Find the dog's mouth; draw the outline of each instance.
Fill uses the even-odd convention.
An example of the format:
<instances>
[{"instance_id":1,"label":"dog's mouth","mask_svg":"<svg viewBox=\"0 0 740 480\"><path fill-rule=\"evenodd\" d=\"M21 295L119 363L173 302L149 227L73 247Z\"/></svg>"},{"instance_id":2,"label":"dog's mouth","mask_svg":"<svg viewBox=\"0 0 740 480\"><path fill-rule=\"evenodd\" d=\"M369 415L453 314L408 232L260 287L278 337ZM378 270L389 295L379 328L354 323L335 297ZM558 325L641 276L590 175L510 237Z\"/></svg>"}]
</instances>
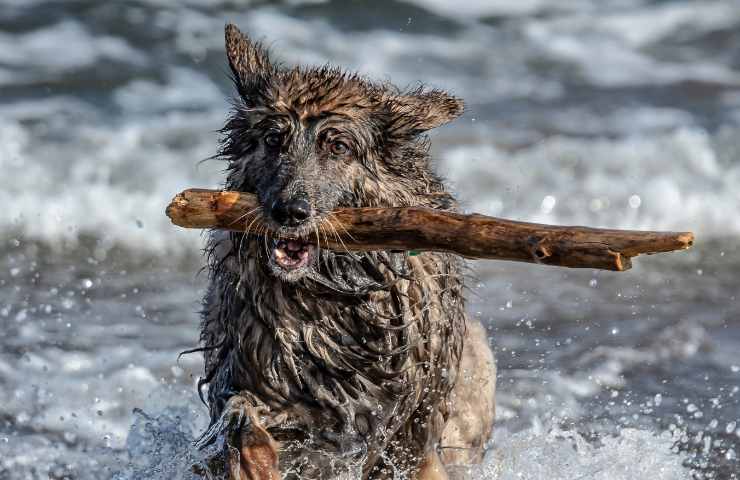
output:
<instances>
[{"instance_id":1,"label":"dog's mouth","mask_svg":"<svg viewBox=\"0 0 740 480\"><path fill-rule=\"evenodd\" d=\"M302 239L279 239L273 241L271 259L274 265L285 272L296 272L310 267L313 261L315 253L315 246Z\"/></svg>"}]
</instances>

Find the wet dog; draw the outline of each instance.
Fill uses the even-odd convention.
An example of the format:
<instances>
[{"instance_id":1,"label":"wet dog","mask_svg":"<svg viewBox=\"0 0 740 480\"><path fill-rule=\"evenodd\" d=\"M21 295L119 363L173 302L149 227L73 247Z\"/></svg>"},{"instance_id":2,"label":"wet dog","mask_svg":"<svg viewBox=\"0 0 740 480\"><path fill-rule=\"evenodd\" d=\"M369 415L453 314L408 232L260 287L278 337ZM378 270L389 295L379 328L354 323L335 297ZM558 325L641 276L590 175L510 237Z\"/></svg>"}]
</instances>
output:
<instances>
[{"instance_id":1,"label":"wet dog","mask_svg":"<svg viewBox=\"0 0 740 480\"><path fill-rule=\"evenodd\" d=\"M447 210L456 209L456 201L429 165L427 131L457 118L463 111L462 101L438 90L421 88L405 91L333 68L287 67L272 61L264 48L231 25L226 26L226 50L237 93L231 114L224 128L220 157L227 162L225 188L257 194L265 224L280 235L276 240L251 227L240 233L212 232L208 245L210 286L204 301L201 340L205 356L205 378L212 425L199 441L202 447L222 438L225 475L233 479L302 478L402 478L443 479L456 466L480 461L491 432L494 413L495 366L483 328L466 317L461 260L452 255L428 252L415 255L392 251L353 253L322 249L320 238L343 236L325 221L337 207L421 206Z\"/></svg>"}]
</instances>

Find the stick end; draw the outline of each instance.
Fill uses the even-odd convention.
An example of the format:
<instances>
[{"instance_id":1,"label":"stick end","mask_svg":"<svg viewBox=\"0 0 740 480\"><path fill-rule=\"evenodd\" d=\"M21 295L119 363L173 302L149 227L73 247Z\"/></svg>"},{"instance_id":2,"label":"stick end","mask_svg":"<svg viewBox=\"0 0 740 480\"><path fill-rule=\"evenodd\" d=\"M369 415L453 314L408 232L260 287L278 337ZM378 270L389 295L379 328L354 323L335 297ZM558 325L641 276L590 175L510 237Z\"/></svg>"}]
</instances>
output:
<instances>
[{"instance_id":1,"label":"stick end","mask_svg":"<svg viewBox=\"0 0 740 480\"><path fill-rule=\"evenodd\" d=\"M173 224L179 225L178 220L181 217L183 209L188 207L189 203L186 197L187 190L176 194L167 206L165 210L165 213L170 219Z\"/></svg>"},{"instance_id":2,"label":"stick end","mask_svg":"<svg viewBox=\"0 0 740 480\"><path fill-rule=\"evenodd\" d=\"M682 232L678 234L677 241L682 245L682 249L687 249L691 248L694 244L695 240L695 236L693 232Z\"/></svg>"}]
</instances>

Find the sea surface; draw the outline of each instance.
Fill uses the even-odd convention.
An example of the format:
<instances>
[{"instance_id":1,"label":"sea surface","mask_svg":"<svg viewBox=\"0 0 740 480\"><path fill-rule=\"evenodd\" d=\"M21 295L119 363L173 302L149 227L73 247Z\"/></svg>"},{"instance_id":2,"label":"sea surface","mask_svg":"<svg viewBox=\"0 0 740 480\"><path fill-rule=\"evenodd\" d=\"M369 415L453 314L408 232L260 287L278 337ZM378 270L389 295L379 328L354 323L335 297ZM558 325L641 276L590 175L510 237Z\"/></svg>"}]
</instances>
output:
<instances>
[{"instance_id":1,"label":"sea surface","mask_svg":"<svg viewBox=\"0 0 740 480\"><path fill-rule=\"evenodd\" d=\"M498 423L486 462L470 471L473 479L658 479L740 479L740 26L740 1L596 0L402 0L179 1L1 0L0 5L0 435L0 479L190 479L190 466L201 458L189 444L208 421L194 385L201 372L201 356L177 354L197 345L199 300L207 280L200 270L202 234L173 227L162 211L172 196L186 187L219 187L223 164L204 160L214 153L231 94L222 44L224 23L233 22L268 45L286 63L321 64L329 62L410 88L422 81L467 99L464 117L432 134L436 168L447 178L467 210L528 221L624 228L694 230L698 239L692 251L638 258L631 272L617 273L486 261L470 262L470 311L487 326L499 362Z\"/></svg>"}]
</instances>

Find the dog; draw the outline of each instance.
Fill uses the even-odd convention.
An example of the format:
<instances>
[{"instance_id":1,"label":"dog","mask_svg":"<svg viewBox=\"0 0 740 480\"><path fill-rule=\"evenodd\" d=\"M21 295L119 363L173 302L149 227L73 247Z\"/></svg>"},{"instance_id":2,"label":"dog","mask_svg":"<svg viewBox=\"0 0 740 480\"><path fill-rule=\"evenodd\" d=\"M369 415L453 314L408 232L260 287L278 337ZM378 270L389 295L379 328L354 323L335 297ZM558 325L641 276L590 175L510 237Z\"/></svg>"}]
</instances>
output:
<instances>
[{"instance_id":1,"label":"dog","mask_svg":"<svg viewBox=\"0 0 740 480\"><path fill-rule=\"evenodd\" d=\"M463 102L443 91L421 87L406 91L331 67L287 67L273 61L266 49L230 24L225 29L226 51L236 94L217 157L226 161L225 189L257 194L262 221L277 237L266 235L264 229L247 228L246 232L211 232L207 247L209 286L204 299L200 339L205 358L205 374L198 387L206 387L212 424L197 443L200 448L218 445L222 475L232 479L414 478L427 480L448 478L465 465L480 462L493 428L496 365L483 326L465 316L463 263L447 253L386 251L358 253L322 249L321 238L341 238L344 232L332 231L327 220L338 207L393 207L418 206L455 211L457 202L430 166L428 131L455 119L463 113Z\"/></svg>"}]
</instances>

